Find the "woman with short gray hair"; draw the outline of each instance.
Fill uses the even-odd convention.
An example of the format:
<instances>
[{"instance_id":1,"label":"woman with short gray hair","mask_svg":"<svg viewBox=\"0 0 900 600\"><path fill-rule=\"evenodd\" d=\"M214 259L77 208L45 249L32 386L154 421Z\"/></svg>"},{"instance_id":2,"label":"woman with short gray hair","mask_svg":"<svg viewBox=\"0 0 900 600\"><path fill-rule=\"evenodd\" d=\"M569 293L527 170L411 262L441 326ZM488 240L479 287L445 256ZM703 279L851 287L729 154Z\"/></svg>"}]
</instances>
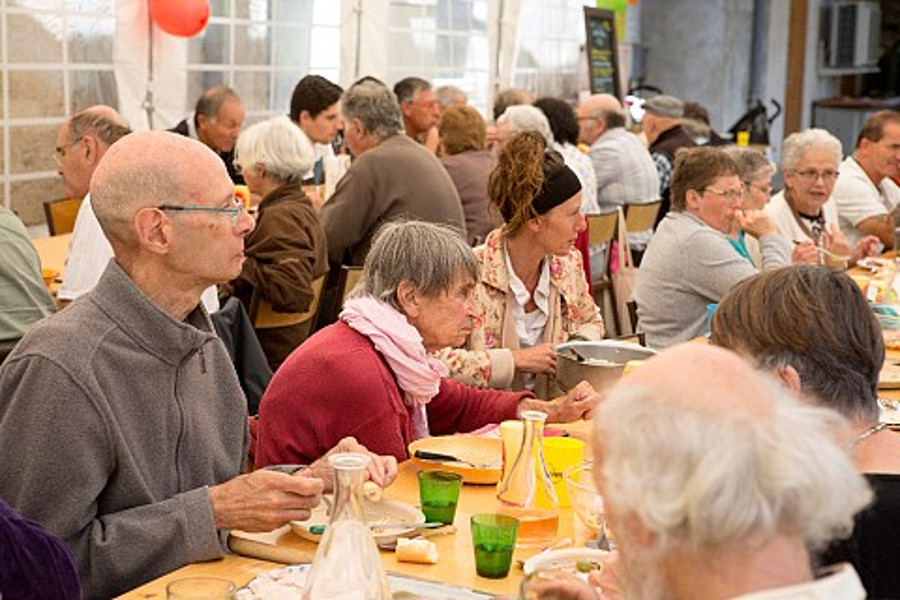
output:
<instances>
[{"instance_id":1,"label":"woman with short gray hair","mask_svg":"<svg viewBox=\"0 0 900 600\"><path fill-rule=\"evenodd\" d=\"M476 389L446 378L447 369L428 354L443 347L462 344L471 329L475 309L470 298L476 279L476 264L472 251L456 231L446 226L416 221L388 223L379 230L364 264L362 279L348 299L338 322L321 330L299 347L275 374L261 403L256 466L286 463L309 464L334 445L333 441L351 435L373 452L406 460L410 442L423 437L470 431L490 423L517 418L518 411L533 408L547 412L551 422L566 422L589 417L598 398L589 384L583 382L565 396L549 402L535 400L531 393Z\"/></svg>"},{"instance_id":2,"label":"woman with short gray hair","mask_svg":"<svg viewBox=\"0 0 900 600\"><path fill-rule=\"evenodd\" d=\"M231 282L234 295L240 299L254 319L260 303L268 303L274 312L299 313L308 310L315 297L313 282L328 271L326 242L315 208L302 189L302 176L313 166L314 154L311 144L299 128L286 115L255 124L244 131L238 139L235 150L235 164L253 195L262 197L258 210L257 225L245 240L245 260L240 276ZM279 327L257 328L256 332L272 370L276 370L284 360L309 334L311 320L304 323Z\"/></svg>"},{"instance_id":3,"label":"woman with short gray hair","mask_svg":"<svg viewBox=\"0 0 900 600\"><path fill-rule=\"evenodd\" d=\"M792 240L796 245L792 258L794 263L822 263L835 267L851 266L863 257L875 255L878 251L877 237L871 236L862 239L854 249L849 248L847 241L838 226L838 212L835 202L831 198L841 161L842 153L840 141L824 129L811 128L788 136L784 141L783 151L784 189L773 197L765 212L774 219L778 233Z\"/></svg>"}]
</instances>

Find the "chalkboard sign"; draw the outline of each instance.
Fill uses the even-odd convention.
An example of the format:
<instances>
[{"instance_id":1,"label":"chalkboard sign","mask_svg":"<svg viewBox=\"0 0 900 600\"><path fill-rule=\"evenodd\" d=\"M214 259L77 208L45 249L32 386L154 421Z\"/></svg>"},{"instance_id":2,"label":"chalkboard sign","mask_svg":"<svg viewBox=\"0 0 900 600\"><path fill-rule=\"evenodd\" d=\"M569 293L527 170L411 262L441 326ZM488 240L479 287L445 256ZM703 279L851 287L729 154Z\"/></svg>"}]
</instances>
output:
<instances>
[{"instance_id":1,"label":"chalkboard sign","mask_svg":"<svg viewBox=\"0 0 900 600\"><path fill-rule=\"evenodd\" d=\"M615 12L585 6L584 11L585 17L587 49L586 54L589 68L590 88L592 94L607 93L619 97L619 82L617 62L617 51L615 33Z\"/></svg>"}]
</instances>

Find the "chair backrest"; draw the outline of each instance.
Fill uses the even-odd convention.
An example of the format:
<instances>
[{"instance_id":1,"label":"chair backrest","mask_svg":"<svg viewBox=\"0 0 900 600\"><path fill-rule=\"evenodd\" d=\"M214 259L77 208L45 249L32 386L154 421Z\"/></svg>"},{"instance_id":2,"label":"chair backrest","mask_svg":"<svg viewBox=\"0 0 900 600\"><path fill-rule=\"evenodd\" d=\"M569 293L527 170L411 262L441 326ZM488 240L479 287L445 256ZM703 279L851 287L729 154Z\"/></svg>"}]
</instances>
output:
<instances>
[{"instance_id":1,"label":"chair backrest","mask_svg":"<svg viewBox=\"0 0 900 600\"><path fill-rule=\"evenodd\" d=\"M326 274L315 279L312 283L313 298L308 309L304 312L288 313L275 311L269 302L254 295L251 305L250 316L256 329L266 329L284 327L296 325L311 321L315 317L318 310Z\"/></svg>"},{"instance_id":2,"label":"chair backrest","mask_svg":"<svg viewBox=\"0 0 900 600\"><path fill-rule=\"evenodd\" d=\"M339 289L341 304L345 301L350 292L354 289L361 278L363 271L362 267L356 266L342 266L341 269Z\"/></svg>"},{"instance_id":3,"label":"chair backrest","mask_svg":"<svg viewBox=\"0 0 900 600\"><path fill-rule=\"evenodd\" d=\"M657 201L649 204L630 204L626 206L625 214L626 228L628 232L638 232L650 230L654 227L661 205L661 201Z\"/></svg>"},{"instance_id":4,"label":"chair backrest","mask_svg":"<svg viewBox=\"0 0 900 600\"><path fill-rule=\"evenodd\" d=\"M589 239L589 243L593 245L609 243L615 236L618 214L617 212L608 212L610 213L590 214L586 215Z\"/></svg>"},{"instance_id":5,"label":"chair backrest","mask_svg":"<svg viewBox=\"0 0 900 600\"><path fill-rule=\"evenodd\" d=\"M76 217L82 202L82 198L63 198L43 203L46 219L50 235L59 235L73 232Z\"/></svg>"}]
</instances>

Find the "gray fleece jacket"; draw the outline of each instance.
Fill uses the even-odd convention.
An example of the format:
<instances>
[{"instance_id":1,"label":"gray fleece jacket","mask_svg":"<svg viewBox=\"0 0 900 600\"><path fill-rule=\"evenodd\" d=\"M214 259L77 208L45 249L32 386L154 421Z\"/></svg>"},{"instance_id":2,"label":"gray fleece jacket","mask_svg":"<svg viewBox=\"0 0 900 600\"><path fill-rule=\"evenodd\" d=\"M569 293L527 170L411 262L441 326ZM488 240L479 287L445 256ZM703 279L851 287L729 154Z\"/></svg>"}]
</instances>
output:
<instances>
[{"instance_id":1,"label":"gray fleece jacket","mask_svg":"<svg viewBox=\"0 0 900 600\"><path fill-rule=\"evenodd\" d=\"M668 212L651 239L640 266L633 294L638 310L640 329L645 333L647 346L656 349L661 349L696 338L709 332L707 320L707 304L718 302L736 283L759 272L751 262L738 253L724 235L688 212ZM791 244L787 239L777 234L763 236L759 241L762 270L790 265Z\"/></svg>"},{"instance_id":2,"label":"gray fleece jacket","mask_svg":"<svg viewBox=\"0 0 900 600\"><path fill-rule=\"evenodd\" d=\"M224 551L215 525L207 486L225 481L240 473L248 442L245 402L227 352L215 334L205 310L199 305L183 323L175 320L148 299L113 260L93 291L69 307L30 330L0 370L0 496L23 514L45 525L68 543L74 552L86 598L109 598L188 563L220 557Z\"/></svg>"}]
</instances>

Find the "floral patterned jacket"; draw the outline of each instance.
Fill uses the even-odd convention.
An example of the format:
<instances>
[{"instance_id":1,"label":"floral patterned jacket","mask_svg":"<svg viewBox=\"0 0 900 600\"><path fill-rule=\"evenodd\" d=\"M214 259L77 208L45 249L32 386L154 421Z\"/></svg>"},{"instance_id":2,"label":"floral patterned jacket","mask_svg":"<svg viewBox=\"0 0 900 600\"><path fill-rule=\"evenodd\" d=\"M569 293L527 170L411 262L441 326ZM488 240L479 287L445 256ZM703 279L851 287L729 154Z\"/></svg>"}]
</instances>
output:
<instances>
[{"instance_id":1,"label":"floral patterned jacket","mask_svg":"<svg viewBox=\"0 0 900 600\"><path fill-rule=\"evenodd\" d=\"M448 367L452 378L467 384L482 387L522 389L521 376L516 374L512 351L520 348L508 299L511 294L505 258L504 240L501 229L496 229L488 235L485 244L474 249L480 270L480 280L474 291L478 308L472 330L463 348L445 348L436 354ZM574 336L594 340L602 338L604 329L601 315L589 291L583 270L581 254L573 248L566 256L548 256L550 275L550 313L542 341L555 344L563 342ZM535 392L538 397L546 398L558 391L553 379L540 375L536 379Z\"/></svg>"}]
</instances>

